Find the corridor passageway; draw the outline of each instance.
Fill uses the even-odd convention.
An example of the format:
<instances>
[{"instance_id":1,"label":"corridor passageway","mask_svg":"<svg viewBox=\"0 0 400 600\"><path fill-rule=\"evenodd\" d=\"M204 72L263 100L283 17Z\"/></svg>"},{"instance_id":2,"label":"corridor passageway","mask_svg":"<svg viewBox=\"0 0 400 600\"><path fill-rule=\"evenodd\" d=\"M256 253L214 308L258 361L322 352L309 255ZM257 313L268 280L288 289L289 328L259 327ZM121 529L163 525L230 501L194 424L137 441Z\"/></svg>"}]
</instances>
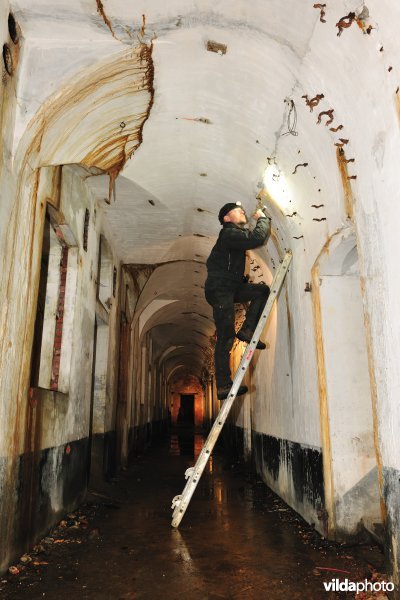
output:
<instances>
[{"instance_id":1,"label":"corridor passageway","mask_svg":"<svg viewBox=\"0 0 400 600\"><path fill-rule=\"evenodd\" d=\"M383 565L383 556L379 549L369 544L357 547L330 543L324 540L242 465L232 463L221 451L221 443L206 472L184 521L179 529L170 529L170 504L166 501L182 483L182 474L197 456L204 441L202 435L185 426L174 432L142 456L136 457L127 470L111 483L89 494L90 503L80 509L80 518L89 521L87 528L57 528L41 544L43 551L33 557L33 561L45 563L34 568L29 564L19 578L8 576L8 583L0 586L0 597L9 600L45 598L64 600L79 598L83 600L175 600L179 598L194 600L241 599L306 600L320 600L325 594L323 583L335 578L359 581L371 578L374 569L379 573Z\"/></svg>"},{"instance_id":2,"label":"corridor passageway","mask_svg":"<svg viewBox=\"0 0 400 600\"><path fill-rule=\"evenodd\" d=\"M219 211L224 204L241 202L249 217L263 205L271 220L271 235L265 244L246 252L246 274L250 282L270 285L288 250L293 258L261 338L267 347L255 354L243 382L249 391L234 403L224 430L232 442L230 453L255 471L265 494L274 493L324 539L337 544L376 540L383 548L388 576L399 598L400 570L400 313L399 309L400 135L400 3L396 0L328 0L324 3L298 0L1 0L0 170L0 573L5 573L64 517L86 501L88 490L119 477L133 456L143 456L170 427L210 428L219 411L213 360L216 337L212 308L205 300L206 260L220 232ZM226 494L222 512L209 508L224 548L237 526L223 530L224 519L238 500ZM234 372L247 346L237 338L229 356ZM258 528L267 535L269 513L258 512ZM242 326L246 305L236 305L235 330ZM162 503L166 507L183 488L183 480ZM133 497L144 486L126 480Z\"/></svg>"}]
</instances>

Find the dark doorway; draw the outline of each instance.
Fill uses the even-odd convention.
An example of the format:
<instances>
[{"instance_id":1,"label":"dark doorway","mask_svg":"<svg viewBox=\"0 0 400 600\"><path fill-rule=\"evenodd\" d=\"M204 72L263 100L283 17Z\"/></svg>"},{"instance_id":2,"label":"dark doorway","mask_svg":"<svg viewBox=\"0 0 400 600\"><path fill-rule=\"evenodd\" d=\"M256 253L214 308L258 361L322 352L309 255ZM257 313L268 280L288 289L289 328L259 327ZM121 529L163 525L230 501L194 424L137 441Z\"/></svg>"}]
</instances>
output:
<instances>
[{"instance_id":1,"label":"dark doorway","mask_svg":"<svg viewBox=\"0 0 400 600\"><path fill-rule=\"evenodd\" d=\"M180 450L180 454L192 457L194 457L194 427L195 423L194 416L194 406L195 394L180 394L180 406L177 419L178 428L178 442Z\"/></svg>"},{"instance_id":2,"label":"dark doorway","mask_svg":"<svg viewBox=\"0 0 400 600\"><path fill-rule=\"evenodd\" d=\"M178 423L182 425L190 426L194 427L194 404L195 394L180 394L181 398L179 411L178 416Z\"/></svg>"}]
</instances>

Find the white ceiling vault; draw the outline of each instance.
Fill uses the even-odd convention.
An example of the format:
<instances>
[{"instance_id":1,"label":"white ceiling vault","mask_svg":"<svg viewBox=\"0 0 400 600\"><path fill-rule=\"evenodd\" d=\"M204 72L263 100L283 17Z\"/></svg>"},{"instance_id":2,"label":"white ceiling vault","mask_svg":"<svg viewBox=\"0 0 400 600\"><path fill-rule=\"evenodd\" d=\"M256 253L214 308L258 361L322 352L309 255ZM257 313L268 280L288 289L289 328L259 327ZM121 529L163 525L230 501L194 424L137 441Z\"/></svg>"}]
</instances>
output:
<instances>
[{"instance_id":1,"label":"white ceiling vault","mask_svg":"<svg viewBox=\"0 0 400 600\"><path fill-rule=\"evenodd\" d=\"M353 156L365 152L367 133L365 125L372 113L385 130L383 114L376 110L376 88L387 98L400 83L390 79L388 65L396 59L389 24L400 12L389 0L368 3L346 0L325 3L323 9L314 6L313 0L134 0L12 0L11 5L24 37L24 55L19 83L19 103L15 147L22 142L27 126L48 102L72 99L63 123L71 126L69 137L59 146L60 124L42 141L47 153L45 164L77 162L117 176L110 205L105 206L106 229L123 263L157 265L139 303L142 311L154 300L168 300L150 318L155 337L164 339L163 352L175 345L174 365L181 361L190 369L200 372L201 352L188 352L191 342L206 350L213 331L210 309L204 300L201 287L205 278L204 262L219 230L217 211L227 201L241 201L250 214L255 208L267 167L275 169L272 180L281 179L282 201L269 203L274 225L275 254L290 246L302 261L311 263L329 236L343 225L342 180L337 164L338 147L344 149L349 178L358 174ZM129 63L129 48L133 51L131 68L122 69L118 81L104 80L89 97L85 91L85 80L93 81L105 67L109 74L122 61ZM87 180L94 195L100 202L109 197L109 177L106 173ZM106 156L101 144L112 139L116 143ZM82 102L86 117L76 122L76 112ZM89 139L98 151L89 153L83 144ZM147 47L146 64L138 49ZM52 109L49 121L58 119L56 110ZM79 89L79 101L74 102L74 88ZM128 144L124 134L132 134ZM356 18L346 17L353 10ZM265 261L272 252L264 252Z\"/></svg>"}]
</instances>

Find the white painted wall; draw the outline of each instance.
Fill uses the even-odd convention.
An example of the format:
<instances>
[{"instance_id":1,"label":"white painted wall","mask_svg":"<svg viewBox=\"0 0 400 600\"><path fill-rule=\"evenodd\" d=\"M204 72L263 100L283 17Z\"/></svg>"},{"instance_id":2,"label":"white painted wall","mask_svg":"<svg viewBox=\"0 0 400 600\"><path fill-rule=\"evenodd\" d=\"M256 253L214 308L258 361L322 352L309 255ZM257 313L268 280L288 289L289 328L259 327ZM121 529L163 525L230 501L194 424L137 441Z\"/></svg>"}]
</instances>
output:
<instances>
[{"instance_id":1,"label":"white painted wall","mask_svg":"<svg viewBox=\"0 0 400 600\"><path fill-rule=\"evenodd\" d=\"M361 293L359 278L355 276L344 275L322 277L320 292L321 296L322 322L324 337L324 347L327 387L332 464L337 527L344 531L353 532L355 523L374 517L375 522L380 522L380 512L378 482L376 469L377 463L373 434L372 407Z\"/></svg>"}]
</instances>

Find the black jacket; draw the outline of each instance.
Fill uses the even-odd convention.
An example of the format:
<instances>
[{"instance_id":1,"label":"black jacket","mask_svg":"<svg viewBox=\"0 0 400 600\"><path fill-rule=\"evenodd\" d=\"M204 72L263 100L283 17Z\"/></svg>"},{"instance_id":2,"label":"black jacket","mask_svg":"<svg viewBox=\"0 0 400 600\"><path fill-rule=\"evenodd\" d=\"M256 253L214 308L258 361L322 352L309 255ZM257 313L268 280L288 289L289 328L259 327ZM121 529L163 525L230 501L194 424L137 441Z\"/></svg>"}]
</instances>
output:
<instances>
[{"instance_id":1,"label":"black jacket","mask_svg":"<svg viewBox=\"0 0 400 600\"><path fill-rule=\"evenodd\" d=\"M213 248L207 261L208 279L221 279L237 282L242 282L245 266L245 250L261 247L268 238L271 230L269 218L264 217L260 217L253 231L249 231L229 222L224 224L217 241Z\"/></svg>"}]
</instances>

